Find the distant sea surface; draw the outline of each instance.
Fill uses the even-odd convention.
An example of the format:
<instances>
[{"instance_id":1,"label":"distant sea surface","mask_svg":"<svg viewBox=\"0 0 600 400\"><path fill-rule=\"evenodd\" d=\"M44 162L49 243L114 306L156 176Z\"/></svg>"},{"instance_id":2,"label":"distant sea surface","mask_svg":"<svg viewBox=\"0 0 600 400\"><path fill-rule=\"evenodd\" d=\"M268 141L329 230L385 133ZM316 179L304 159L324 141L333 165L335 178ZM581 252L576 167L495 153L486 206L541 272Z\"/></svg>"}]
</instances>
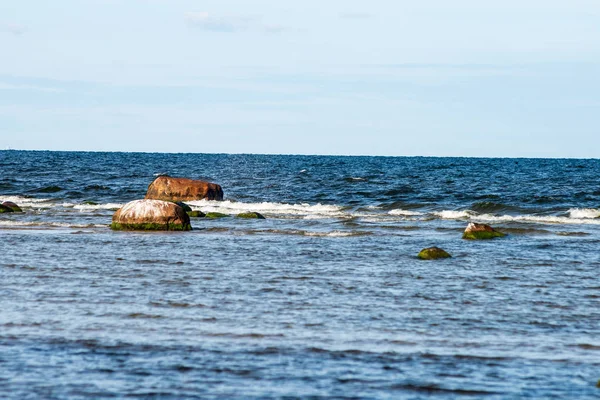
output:
<instances>
[{"instance_id":1,"label":"distant sea surface","mask_svg":"<svg viewBox=\"0 0 600 400\"><path fill-rule=\"evenodd\" d=\"M88 399L123 398L180 399L325 399L514 398L553 399L598 398L600 373L600 160L567 159L508 159L112 153L9 151L0 151L0 201L14 201L26 212L0 215L0 397L10 399ZM193 232L113 232L108 228L114 211L127 202L144 197L148 185L160 174L207 180L222 184L226 201L190 201L192 209L230 214L258 210L267 220L192 219ZM469 221L488 223L509 236L484 242L462 240L460 236ZM439 261L418 261L417 252L429 246L440 246L454 257Z\"/></svg>"}]
</instances>

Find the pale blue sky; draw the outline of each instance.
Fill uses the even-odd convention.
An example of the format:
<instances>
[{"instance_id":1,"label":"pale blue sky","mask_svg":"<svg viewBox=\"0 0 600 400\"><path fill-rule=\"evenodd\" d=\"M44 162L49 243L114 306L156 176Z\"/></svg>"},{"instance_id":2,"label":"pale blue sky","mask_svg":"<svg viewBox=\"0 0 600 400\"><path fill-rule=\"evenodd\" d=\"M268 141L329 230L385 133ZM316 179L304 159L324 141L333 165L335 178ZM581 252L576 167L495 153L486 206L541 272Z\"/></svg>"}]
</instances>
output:
<instances>
[{"instance_id":1,"label":"pale blue sky","mask_svg":"<svg viewBox=\"0 0 600 400\"><path fill-rule=\"evenodd\" d=\"M474 0L370 1L180 0L7 0L0 2L0 148L67 150L252 153L553 157L600 157L600 2L596 0L507 0L500 2Z\"/></svg>"}]
</instances>

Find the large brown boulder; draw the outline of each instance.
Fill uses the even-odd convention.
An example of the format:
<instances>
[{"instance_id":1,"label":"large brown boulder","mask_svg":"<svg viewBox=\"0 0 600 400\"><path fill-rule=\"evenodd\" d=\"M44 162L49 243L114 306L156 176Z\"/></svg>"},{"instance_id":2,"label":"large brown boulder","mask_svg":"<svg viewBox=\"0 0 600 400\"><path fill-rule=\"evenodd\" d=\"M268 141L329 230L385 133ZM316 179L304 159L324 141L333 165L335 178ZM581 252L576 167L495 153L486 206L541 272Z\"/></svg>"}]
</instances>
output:
<instances>
[{"instance_id":1,"label":"large brown boulder","mask_svg":"<svg viewBox=\"0 0 600 400\"><path fill-rule=\"evenodd\" d=\"M159 176L150 184L145 199L152 199L177 202L181 201L200 200L204 199L211 200L223 200L223 191L220 185L203 181L195 180L184 178L176 178L168 176Z\"/></svg>"},{"instance_id":2,"label":"large brown boulder","mask_svg":"<svg viewBox=\"0 0 600 400\"><path fill-rule=\"evenodd\" d=\"M153 230L176 231L182 231L191 230L191 226L189 217L182 207L174 203L160 200L149 200L137 200L130 202L115 212L112 219L111 229L116 230Z\"/></svg>"}]
</instances>

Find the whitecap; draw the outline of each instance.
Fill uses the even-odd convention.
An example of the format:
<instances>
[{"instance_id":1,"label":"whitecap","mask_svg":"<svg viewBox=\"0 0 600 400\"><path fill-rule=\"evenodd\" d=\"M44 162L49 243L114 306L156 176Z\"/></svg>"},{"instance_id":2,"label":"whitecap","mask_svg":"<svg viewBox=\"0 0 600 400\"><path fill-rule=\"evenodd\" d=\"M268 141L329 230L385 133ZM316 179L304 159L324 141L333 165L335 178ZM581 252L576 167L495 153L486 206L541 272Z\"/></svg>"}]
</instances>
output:
<instances>
[{"instance_id":1,"label":"whitecap","mask_svg":"<svg viewBox=\"0 0 600 400\"><path fill-rule=\"evenodd\" d=\"M219 212L227 214L236 214L242 212L258 212L269 215L289 216L293 216L313 218L324 218L347 217L351 215L345 212L341 206L333 205L324 205L319 203L313 205L305 203L297 204L276 203L272 202L250 203L233 202L228 200L224 201L198 200L200 201L189 201L185 203L189 205L194 209L198 209L204 212Z\"/></svg>"},{"instance_id":2,"label":"whitecap","mask_svg":"<svg viewBox=\"0 0 600 400\"><path fill-rule=\"evenodd\" d=\"M352 236L365 235L365 233L361 232L346 232L342 231L322 232L311 232L308 231L304 232L305 237L306 236L317 237L347 237Z\"/></svg>"},{"instance_id":3,"label":"whitecap","mask_svg":"<svg viewBox=\"0 0 600 400\"><path fill-rule=\"evenodd\" d=\"M124 204L116 203L107 203L105 204L82 204L74 205L73 208L81 211L96 210L116 210L124 206L122 205Z\"/></svg>"},{"instance_id":4,"label":"whitecap","mask_svg":"<svg viewBox=\"0 0 600 400\"><path fill-rule=\"evenodd\" d=\"M443 219L462 219L469 218L477 214L476 213L476 212L469 210L460 211L450 210L442 210L444 211L434 212L433 214Z\"/></svg>"},{"instance_id":5,"label":"whitecap","mask_svg":"<svg viewBox=\"0 0 600 400\"><path fill-rule=\"evenodd\" d=\"M481 214L468 210L464 211L448 211L434 212L433 214L443 219L470 220L478 222L495 223L515 222L524 223L555 224L569 224L600 225L600 218L586 217L575 218L560 216L546 216L524 215L503 215ZM591 215L590 213L586 214L584 213L581 215Z\"/></svg>"},{"instance_id":6,"label":"whitecap","mask_svg":"<svg viewBox=\"0 0 600 400\"><path fill-rule=\"evenodd\" d=\"M5 202L7 201L12 202L22 207L27 207L48 208L52 207L55 205L52 201L52 199L44 198L32 198L20 196L0 196L0 202Z\"/></svg>"},{"instance_id":7,"label":"whitecap","mask_svg":"<svg viewBox=\"0 0 600 400\"><path fill-rule=\"evenodd\" d=\"M575 208L568 210L568 211L570 218L577 219L591 219L600 218L600 209L582 208Z\"/></svg>"},{"instance_id":8,"label":"whitecap","mask_svg":"<svg viewBox=\"0 0 600 400\"><path fill-rule=\"evenodd\" d=\"M395 209L390 211L387 213L391 215L408 216L418 216L423 215L423 213L415 211L405 210L399 209Z\"/></svg>"}]
</instances>

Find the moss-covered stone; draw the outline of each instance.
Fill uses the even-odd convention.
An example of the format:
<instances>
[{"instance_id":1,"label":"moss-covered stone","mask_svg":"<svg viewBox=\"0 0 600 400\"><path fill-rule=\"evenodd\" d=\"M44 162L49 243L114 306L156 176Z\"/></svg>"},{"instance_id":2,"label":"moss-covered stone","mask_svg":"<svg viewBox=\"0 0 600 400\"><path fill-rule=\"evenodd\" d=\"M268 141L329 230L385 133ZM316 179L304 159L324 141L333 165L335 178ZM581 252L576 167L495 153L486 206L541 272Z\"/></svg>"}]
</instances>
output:
<instances>
[{"instance_id":1,"label":"moss-covered stone","mask_svg":"<svg viewBox=\"0 0 600 400\"><path fill-rule=\"evenodd\" d=\"M505 234L497 231L489 232L481 231L483 232L466 232L464 233L462 238L464 239L471 240L487 240L499 237L503 237L507 235Z\"/></svg>"},{"instance_id":2,"label":"moss-covered stone","mask_svg":"<svg viewBox=\"0 0 600 400\"><path fill-rule=\"evenodd\" d=\"M187 213L189 217L196 218L202 218L206 216L203 212L198 210L193 210L195 211L188 211Z\"/></svg>"},{"instance_id":3,"label":"moss-covered stone","mask_svg":"<svg viewBox=\"0 0 600 400\"><path fill-rule=\"evenodd\" d=\"M183 208L184 211L188 213L192 211L192 208L184 202L179 201L174 203L176 204Z\"/></svg>"},{"instance_id":4,"label":"moss-covered stone","mask_svg":"<svg viewBox=\"0 0 600 400\"><path fill-rule=\"evenodd\" d=\"M12 208L5 206L1 204L0 205L0 213L7 213L14 212L14 210Z\"/></svg>"},{"instance_id":5,"label":"moss-covered stone","mask_svg":"<svg viewBox=\"0 0 600 400\"><path fill-rule=\"evenodd\" d=\"M192 229L190 224L164 224L150 223L128 224L118 223L114 222L110 225L110 229L120 231L124 230L131 231L129 230L146 231L188 231Z\"/></svg>"},{"instance_id":6,"label":"moss-covered stone","mask_svg":"<svg viewBox=\"0 0 600 400\"><path fill-rule=\"evenodd\" d=\"M238 218L257 219L266 219L263 215L257 212L244 212L246 213L241 213L236 216Z\"/></svg>"},{"instance_id":7,"label":"moss-covered stone","mask_svg":"<svg viewBox=\"0 0 600 400\"><path fill-rule=\"evenodd\" d=\"M504 233L497 231L490 226L485 224L473 223L469 223L463 234L463 239L472 240L487 240L495 238L507 236Z\"/></svg>"},{"instance_id":8,"label":"moss-covered stone","mask_svg":"<svg viewBox=\"0 0 600 400\"><path fill-rule=\"evenodd\" d=\"M13 211L14 212L23 212L23 211L16 203L9 201L7 201L2 203L2 206L7 207Z\"/></svg>"},{"instance_id":9,"label":"moss-covered stone","mask_svg":"<svg viewBox=\"0 0 600 400\"><path fill-rule=\"evenodd\" d=\"M420 259L425 260L431 260L443 258L449 258L452 256L444 250L440 248L436 247L431 247L421 250L417 257Z\"/></svg>"},{"instance_id":10,"label":"moss-covered stone","mask_svg":"<svg viewBox=\"0 0 600 400\"><path fill-rule=\"evenodd\" d=\"M206 219L207 218L214 219L228 217L230 215L217 212L209 212L205 214Z\"/></svg>"},{"instance_id":11,"label":"moss-covered stone","mask_svg":"<svg viewBox=\"0 0 600 400\"><path fill-rule=\"evenodd\" d=\"M94 205L92 206L98 205L98 203L93 201L83 201L83 203L81 204L88 205Z\"/></svg>"},{"instance_id":12,"label":"moss-covered stone","mask_svg":"<svg viewBox=\"0 0 600 400\"><path fill-rule=\"evenodd\" d=\"M600 388L600 379L599 379L596 385L597 388Z\"/></svg>"}]
</instances>

